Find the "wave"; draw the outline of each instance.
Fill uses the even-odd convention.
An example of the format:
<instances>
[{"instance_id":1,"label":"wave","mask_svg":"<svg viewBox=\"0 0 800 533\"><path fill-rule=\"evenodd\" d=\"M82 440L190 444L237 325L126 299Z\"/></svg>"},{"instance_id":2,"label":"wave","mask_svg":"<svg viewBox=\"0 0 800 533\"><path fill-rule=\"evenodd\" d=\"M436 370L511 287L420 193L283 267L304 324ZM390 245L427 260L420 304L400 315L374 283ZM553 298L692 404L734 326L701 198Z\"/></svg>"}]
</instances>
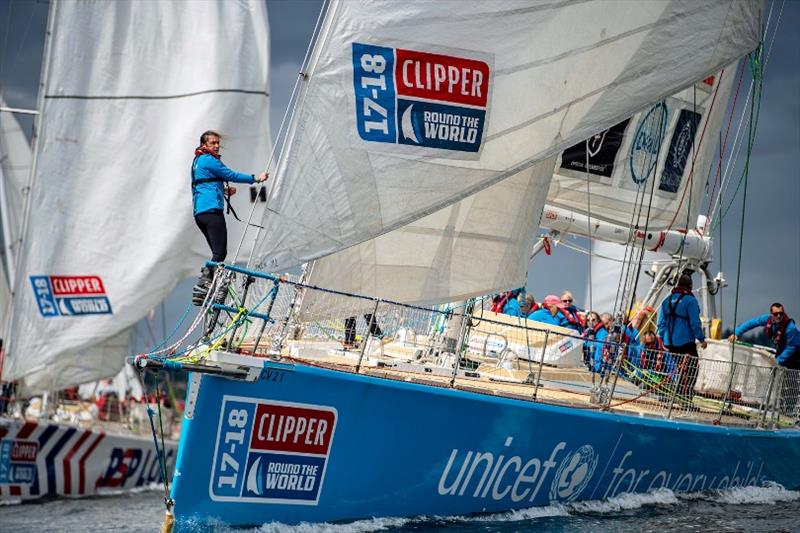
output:
<instances>
[{"instance_id":1,"label":"wave","mask_svg":"<svg viewBox=\"0 0 800 533\"><path fill-rule=\"evenodd\" d=\"M768 504L773 505L779 502L786 502L800 500L800 491L787 490L782 485L772 482L768 482L760 487L753 486L741 487L737 487L719 491L712 491L709 495L712 500L719 503L730 504Z\"/></svg>"},{"instance_id":2,"label":"wave","mask_svg":"<svg viewBox=\"0 0 800 533\"><path fill-rule=\"evenodd\" d=\"M555 503L550 505L503 512L476 515L424 516L409 518L388 517L365 519L347 523L303 523L291 525L275 522L264 524L256 529L244 530L253 533L368 533L405 527L413 525L442 525L461 523L486 523L517 522L544 518L578 516L585 514L608 514L639 509L648 506L662 506L679 505L683 502L706 501L731 505L748 504L772 505L777 503L800 500L800 491L788 490L776 483L766 483L760 487L741 487L692 493L676 493L664 487L648 493L623 493L606 500L591 500L567 503ZM214 531L233 531L223 526Z\"/></svg>"}]
</instances>

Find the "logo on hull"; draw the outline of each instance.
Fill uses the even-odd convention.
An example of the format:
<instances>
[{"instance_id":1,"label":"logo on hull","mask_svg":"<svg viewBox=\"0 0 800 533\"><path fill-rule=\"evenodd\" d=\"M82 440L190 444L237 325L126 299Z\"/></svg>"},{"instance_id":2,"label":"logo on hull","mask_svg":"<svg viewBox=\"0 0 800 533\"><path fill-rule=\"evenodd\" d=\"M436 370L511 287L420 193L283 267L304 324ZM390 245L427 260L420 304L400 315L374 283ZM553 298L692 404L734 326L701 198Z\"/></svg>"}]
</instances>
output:
<instances>
[{"instance_id":1,"label":"logo on hull","mask_svg":"<svg viewBox=\"0 0 800 533\"><path fill-rule=\"evenodd\" d=\"M210 497L218 501L239 501L259 503L281 503L314 505L318 502L337 419L337 411L331 407L281 402L261 402L248 398L224 396L215 451L214 467L211 478Z\"/></svg>"},{"instance_id":2,"label":"logo on hull","mask_svg":"<svg viewBox=\"0 0 800 533\"><path fill-rule=\"evenodd\" d=\"M578 497L588 484L593 475L599 459L592 446L587 444L582 446L563 459L554 477L551 487L549 496L551 501L571 501Z\"/></svg>"}]
</instances>

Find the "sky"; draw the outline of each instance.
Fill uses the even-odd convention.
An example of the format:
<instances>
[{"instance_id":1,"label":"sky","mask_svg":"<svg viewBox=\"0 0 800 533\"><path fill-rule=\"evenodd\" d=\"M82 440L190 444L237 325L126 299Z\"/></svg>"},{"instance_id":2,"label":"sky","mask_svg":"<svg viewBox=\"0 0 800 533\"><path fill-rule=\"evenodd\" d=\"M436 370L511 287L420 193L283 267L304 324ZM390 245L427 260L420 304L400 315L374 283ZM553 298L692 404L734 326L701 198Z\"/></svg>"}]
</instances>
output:
<instances>
[{"instance_id":1,"label":"sky","mask_svg":"<svg viewBox=\"0 0 800 533\"><path fill-rule=\"evenodd\" d=\"M711 265L712 275L721 270L730 286L722 291L720 312L727 327L733 319L736 284L739 280L738 322L766 311L772 301L783 301L789 315L800 317L800 31L800 1L775 2L773 16L777 20L781 9L779 28L766 69L760 119L749 174L740 271L737 265L743 194L737 196L718 233L714 234L714 259ZM44 0L0 0L0 91L10 106L35 108L48 5ZM276 136L322 4L319 0L267 0L271 45L271 132ZM536 297L571 289L579 306L585 306L588 257L563 246L556 246L551 256L540 255L529 267L528 288ZM166 304L166 321L157 314L154 336L158 337L184 309L192 282L185 282L178 287ZM31 131L31 119L20 120L27 132ZM743 84L746 89L750 77L747 71ZM732 187L725 204L731 201Z\"/></svg>"}]
</instances>

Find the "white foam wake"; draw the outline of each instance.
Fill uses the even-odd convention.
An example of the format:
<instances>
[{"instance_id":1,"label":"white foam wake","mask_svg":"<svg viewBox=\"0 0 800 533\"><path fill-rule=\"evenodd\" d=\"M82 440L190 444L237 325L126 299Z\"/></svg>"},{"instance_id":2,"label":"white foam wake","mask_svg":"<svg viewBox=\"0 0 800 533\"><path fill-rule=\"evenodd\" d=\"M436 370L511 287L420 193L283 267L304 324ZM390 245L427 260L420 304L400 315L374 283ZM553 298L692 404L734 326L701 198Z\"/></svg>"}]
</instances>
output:
<instances>
[{"instance_id":1,"label":"white foam wake","mask_svg":"<svg viewBox=\"0 0 800 533\"><path fill-rule=\"evenodd\" d=\"M324 523L309 523L305 522L292 526L276 522L264 524L256 530L260 533L367 533L384 530L391 528L399 528L411 522L427 520L423 517L414 519L408 518L376 518L360 520L353 522L340 524Z\"/></svg>"},{"instance_id":2,"label":"white foam wake","mask_svg":"<svg viewBox=\"0 0 800 533\"><path fill-rule=\"evenodd\" d=\"M768 481L764 486L758 487L753 486L732 488L719 491L713 491L710 498L720 503L731 504L769 504L773 505L780 502L794 501L800 499L800 491L794 491L785 489L782 485Z\"/></svg>"},{"instance_id":3,"label":"white foam wake","mask_svg":"<svg viewBox=\"0 0 800 533\"><path fill-rule=\"evenodd\" d=\"M623 493L606 500L591 500L575 502L568 504L569 509L578 513L611 513L620 511L637 509L649 505L668 505L677 504L679 501L674 492L666 488L661 488L647 493Z\"/></svg>"},{"instance_id":4,"label":"white foam wake","mask_svg":"<svg viewBox=\"0 0 800 533\"><path fill-rule=\"evenodd\" d=\"M279 523L269 523L251 531L261 533L365 533L403 527L408 525L434 522L447 523L484 522L511 522L531 520L541 518L577 515L587 513L612 513L637 509L653 505L677 505L682 500L702 500L728 504L772 504L800 500L800 491L788 490L776 483L770 482L760 487L740 487L696 493L682 493L678 495L669 489L661 488L648 493L623 493L606 500L592 500L529 508L481 515L425 516L410 518L375 518L340 524L322 523L303 523L292 526Z\"/></svg>"}]
</instances>

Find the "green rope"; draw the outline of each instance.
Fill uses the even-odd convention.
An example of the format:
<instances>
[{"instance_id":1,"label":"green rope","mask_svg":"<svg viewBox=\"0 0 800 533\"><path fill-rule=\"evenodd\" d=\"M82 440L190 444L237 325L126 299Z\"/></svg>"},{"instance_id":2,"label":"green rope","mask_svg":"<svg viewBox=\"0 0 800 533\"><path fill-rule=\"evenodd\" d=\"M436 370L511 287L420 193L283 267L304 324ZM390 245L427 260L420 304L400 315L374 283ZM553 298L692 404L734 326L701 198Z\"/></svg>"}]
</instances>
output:
<instances>
[{"instance_id":1,"label":"green rope","mask_svg":"<svg viewBox=\"0 0 800 533\"><path fill-rule=\"evenodd\" d=\"M747 157L745 162L744 175L744 186L743 190L742 213L740 228L737 267L737 277L735 294L733 323L735 327L738 321L738 308L740 291L741 269L743 246L743 239L746 216L746 209L747 189L750 161L755 138L755 133L757 125L763 86L763 68L761 62L763 50L763 41L750 58L750 65L755 85L755 96L751 102L748 135ZM734 348L731 344L731 362L734 362Z\"/></svg>"},{"instance_id":2,"label":"green rope","mask_svg":"<svg viewBox=\"0 0 800 533\"><path fill-rule=\"evenodd\" d=\"M735 201L739 191L746 180L749 172L755 133L760 114L760 110L762 97L763 79L765 66L762 62L763 40L755 51L748 56L749 63L754 86L754 95L750 105L750 115L748 129L748 145L745 158L744 167L740 176L735 190L729 202L723 211L720 204L720 215L712 227L712 232L717 230L721 225Z\"/></svg>"}]
</instances>

